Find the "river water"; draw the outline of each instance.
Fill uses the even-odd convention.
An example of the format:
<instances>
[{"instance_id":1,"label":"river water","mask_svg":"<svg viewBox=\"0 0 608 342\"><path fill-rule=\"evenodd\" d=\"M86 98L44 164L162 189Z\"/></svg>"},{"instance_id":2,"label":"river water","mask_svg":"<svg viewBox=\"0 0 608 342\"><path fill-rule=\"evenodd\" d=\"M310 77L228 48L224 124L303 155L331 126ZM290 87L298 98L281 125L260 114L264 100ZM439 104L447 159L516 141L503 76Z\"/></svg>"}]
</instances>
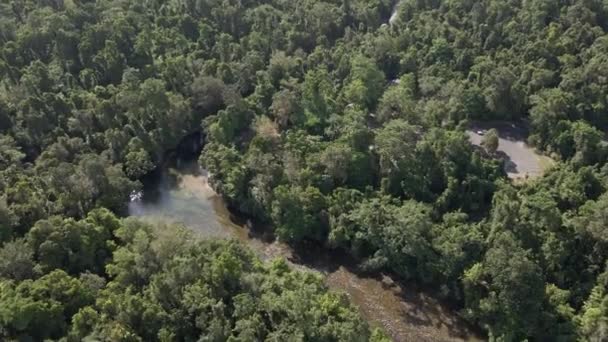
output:
<instances>
[{"instance_id":1,"label":"river water","mask_svg":"<svg viewBox=\"0 0 608 342\"><path fill-rule=\"evenodd\" d=\"M193 163L179 170L169 169L161 181L150 189L145 190L144 196L133 196L129 206L129 214L154 222L165 222L182 224L203 238L216 238L237 239L251 248L263 259L278 257L285 257L293 267L323 274L329 289L346 293L352 302L371 325L381 327L396 341L480 341L478 337L470 332L458 317L432 297L413 287L405 287L396 283L388 276L382 275L372 278L357 274L344 258L337 257L326 251L317 250L307 253L296 253L288 246L279 242L258 237L251 233L248 224L239 224L235 222L220 196L216 194L207 181L207 174Z\"/></svg>"},{"instance_id":2,"label":"river water","mask_svg":"<svg viewBox=\"0 0 608 342\"><path fill-rule=\"evenodd\" d=\"M391 15L389 19L389 24L392 25L395 23L398 18L399 14L399 8L401 1L397 1L393 7L393 9Z\"/></svg>"},{"instance_id":3,"label":"river water","mask_svg":"<svg viewBox=\"0 0 608 342\"><path fill-rule=\"evenodd\" d=\"M393 6L393 11L391 12L391 16L388 20L389 25L393 25L399 18L399 6L401 6L401 0L397 0Z\"/></svg>"}]
</instances>

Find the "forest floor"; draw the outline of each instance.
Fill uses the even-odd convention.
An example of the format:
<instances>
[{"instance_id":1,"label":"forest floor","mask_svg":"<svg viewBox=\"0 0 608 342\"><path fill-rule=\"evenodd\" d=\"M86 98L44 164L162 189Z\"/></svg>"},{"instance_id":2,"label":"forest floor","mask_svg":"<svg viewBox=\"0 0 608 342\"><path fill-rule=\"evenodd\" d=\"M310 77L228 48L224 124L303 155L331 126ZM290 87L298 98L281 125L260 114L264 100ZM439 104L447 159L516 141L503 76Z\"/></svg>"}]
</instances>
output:
<instances>
[{"instance_id":1,"label":"forest floor","mask_svg":"<svg viewBox=\"0 0 608 342\"><path fill-rule=\"evenodd\" d=\"M550 158L538 153L535 149L527 144L528 131L524 123L500 122L476 122L471 124L467 132L470 138L471 143L479 147L487 130L494 128L498 131L499 139L499 144L497 152L498 156L505 161L505 170L511 179L518 180L539 177L555 162Z\"/></svg>"}]
</instances>

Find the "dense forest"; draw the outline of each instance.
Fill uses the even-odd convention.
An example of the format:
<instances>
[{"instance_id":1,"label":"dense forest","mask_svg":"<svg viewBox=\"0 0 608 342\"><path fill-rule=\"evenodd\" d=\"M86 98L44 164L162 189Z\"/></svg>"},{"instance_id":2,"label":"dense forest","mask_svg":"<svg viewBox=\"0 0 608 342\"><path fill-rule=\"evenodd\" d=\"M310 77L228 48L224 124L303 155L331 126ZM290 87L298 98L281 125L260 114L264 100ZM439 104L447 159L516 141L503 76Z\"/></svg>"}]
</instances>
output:
<instances>
[{"instance_id":1,"label":"dense forest","mask_svg":"<svg viewBox=\"0 0 608 342\"><path fill-rule=\"evenodd\" d=\"M206 140L199 163L211 173L213 185L236 211L272 228L279 239L294 244L313 243L348 252L366 272L388 271L405 281L420 283L459 308L461 315L496 341L602 341L608 338L608 149L603 132L608 126L608 2L598 0L328 0L17 0L0 2L0 340L203 341L382 341L383 333L370 329L343 296L329 292L317 275L290 270L282 259L264 264L238 243L196 240L180 227L149 224L125 217L129 194L142 188L141 179L164 163L164 155L189 134L202 132ZM557 162L541 178L512 183L491 150L472 146L465 131L470 121L522 121L530 127L528 143ZM398 15L389 23L394 7Z\"/></svg>"}]
</instances>

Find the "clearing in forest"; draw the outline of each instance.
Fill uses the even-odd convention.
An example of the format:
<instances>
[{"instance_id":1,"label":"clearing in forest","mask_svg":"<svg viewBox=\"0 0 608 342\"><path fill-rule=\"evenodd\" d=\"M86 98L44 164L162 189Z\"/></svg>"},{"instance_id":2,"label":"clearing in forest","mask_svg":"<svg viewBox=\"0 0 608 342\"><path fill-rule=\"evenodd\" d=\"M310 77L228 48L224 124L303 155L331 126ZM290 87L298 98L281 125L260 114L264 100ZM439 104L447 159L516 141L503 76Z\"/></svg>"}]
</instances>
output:
<instances>
[{"instance_id":1,"label":"clearing in forest","mask_svg":"<svg viewBox=\"0 0 608 342\"><path fill-rule=\"evenodd\" d=\"M528 132L524 124L519 124L508 122L489 122L485 123L473 123L467 131L470 139L471 143L477 146L481 146L485 133L490 129L495 129L498 131L499 141L497 152L498 157L504 159L504 166L509 178L514 179L519 179L534 178L542 175L547 168L551 166L554 162L551 158L537 153L535 149L526 143Z\"/></svg>"}]
</instances>

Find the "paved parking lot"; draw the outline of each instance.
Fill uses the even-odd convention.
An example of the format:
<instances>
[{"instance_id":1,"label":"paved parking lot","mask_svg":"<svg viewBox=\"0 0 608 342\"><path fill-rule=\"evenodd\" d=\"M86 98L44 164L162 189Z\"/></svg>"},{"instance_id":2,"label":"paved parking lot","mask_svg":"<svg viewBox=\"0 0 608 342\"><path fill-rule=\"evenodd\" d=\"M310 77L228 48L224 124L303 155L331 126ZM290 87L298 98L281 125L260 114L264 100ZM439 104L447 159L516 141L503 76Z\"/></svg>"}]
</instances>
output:
<instances>
[{"instance_id":1,"label":"paved parking lot","mask_svg":"<svg viewBox=\"0 0 608 342\"><path fill-rule=\"evenodd\" d=\"M488 129L494 128L498 130L499 134L499 144L497 152L498 157L502 157L505 161L505 170L510 178L514 179L525 178L532 178L540 176L545 170L549 166L554 162L551 159L538 153L531 147L526 144L527 131L523 127L508 123L485 123L483 124L474 124L467 132L470 138L472 144L479 146L482 142L483 136Z\"/></svg>"}]
</instances>

